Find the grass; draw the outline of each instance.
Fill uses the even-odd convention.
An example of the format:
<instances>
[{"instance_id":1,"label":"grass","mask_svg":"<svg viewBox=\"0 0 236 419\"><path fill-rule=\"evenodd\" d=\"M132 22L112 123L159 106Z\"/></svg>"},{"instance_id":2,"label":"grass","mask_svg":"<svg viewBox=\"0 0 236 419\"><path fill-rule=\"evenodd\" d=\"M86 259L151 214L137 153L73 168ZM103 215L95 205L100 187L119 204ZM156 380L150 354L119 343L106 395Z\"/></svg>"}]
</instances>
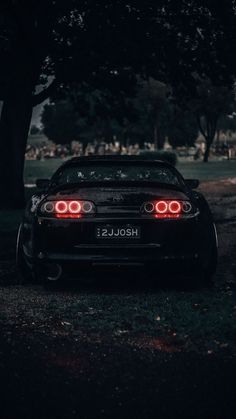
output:
<instances>
[{"instance_id":1,"label":"grass","mask_svg":"<svg viewBox=\"0 0 236 419\"><path fill-rule=\"evenodd\" d=\"M99 281L91 286L83 286L77 283L74 287L68 286L49 292L44 291L42 287L19 287L1 288L1 305L5 308L1 310L1 321L6 325L12 323L17 330L27 330L32 339L43 332L47 334L43 337L50 340L56 336L63 336L73 340L76 336L82 340L116 341L129 346L144 346L148 349L152 349L153 342L157 342L156 350L164 352L173 351L196 352L205 355L209 353L219 354L223 351L227 356L236 356L236 316L235 293L226 287L216 287L210 290L204 289L187 290L175 289L170 286L150 287L145 279L142 286L134 284L130 287L121 283L124 278L119 278L119 284L106 286ZM159 347L162 343L163 348Z\"/></svg>"},{"instance_id":2,"label":"grass","mask_svg":"<svg viewBox=\"0 0 236 419\"><path fill-rule=\"evenodd\" d=\"M63 160L59 159L52 159L50 160L39 161L37 160L26 160L25 165L25 183L28 184L34 184L37 178L50 178L52 175L63 162Z\"/></svg>"},{"instance_id":3,"label":"grass","mask_svg":"<svg viewBox=\"0 0 236 419\"><path fill-rule=\"evenodd\" d=\"M209 161L208 163L198 162L182 162L178 163L177 168L182 174L186 178L196 178L202 181L207 181L223 179L228 178L236 178L236 160L224 160L222 161Z\"/></svg>"},{"instance_id":4,"label":"grass","mask_svg":"<svg viewBox=\"0 0 236 419\"><path fill-rule=\"evenodd\" d=\"M124 293L85 295L80 296L79 301L70 303L63 309L60 304L53 304L53 313L63 321L70 324L70 331L78 331L89 334L94 333L104 336L125 336L127 340L136 338L145 337L147 345L152 338L163 338L170 343L177 349L179 345L184 346L185 350L193 349L205 353L209 350L217 351L226 345L236 356L236 349L234 339L236 332L236 313L234 296L226 292L199 291L189 292L174 291L170 289L166 291L145 292L128 294Z\"/></svg>"}]
</instances>

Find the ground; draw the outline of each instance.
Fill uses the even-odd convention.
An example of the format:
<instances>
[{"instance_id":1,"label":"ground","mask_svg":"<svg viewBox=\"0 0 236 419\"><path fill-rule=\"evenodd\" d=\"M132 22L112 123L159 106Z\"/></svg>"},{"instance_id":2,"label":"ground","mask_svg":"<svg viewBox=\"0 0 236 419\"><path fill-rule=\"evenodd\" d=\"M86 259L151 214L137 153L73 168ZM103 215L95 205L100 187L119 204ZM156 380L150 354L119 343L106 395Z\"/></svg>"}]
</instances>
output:
<instances>
[{"instance_id":1,"label":"ground","mask_svg":"<svg viewBox=\"0 0 236 419\"><path fill-rule=\"evenodd\" d=\"M43 289L40 285L21 285L14 263L14 242L20 213L2 213L0 221L1 240L0 245L0 376L1 394L0 417L4 419L91 418L160 418L233 419L236 415L235 384L236 362L236 262L235 258L236 244L236 181L231 172L217 172L217 176L200 175L203 180L200 188L208 199L216 220L219 237L219 262L214 286L210 288L187 284L177 284L174 277L167 282L163 277L154 285L145 274L138 275L134 272L128 276L114 272L104 279L97 275L94 282L69 285L53 291ZM192 177L197 169L186 166L184 170Z\"/></svg>"}]
</instances>

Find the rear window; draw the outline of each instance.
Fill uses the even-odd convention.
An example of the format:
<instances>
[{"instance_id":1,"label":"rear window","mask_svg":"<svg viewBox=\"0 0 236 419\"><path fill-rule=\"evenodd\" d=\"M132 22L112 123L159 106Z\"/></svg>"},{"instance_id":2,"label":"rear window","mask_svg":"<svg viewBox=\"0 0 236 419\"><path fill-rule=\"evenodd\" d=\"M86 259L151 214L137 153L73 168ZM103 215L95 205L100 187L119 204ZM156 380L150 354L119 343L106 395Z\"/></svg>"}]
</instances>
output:
<instances>
[{"instance_id":1,"label":"rear window","mask_svg":"<svg viewBox=\"0 0 236 419\"><path fill-rule=\"evenodd\" d=\"M53 179L53 183L57 185L61 185L73 183L90 182L97 182L127 181L149 181L168 184L179 185L180 183L174 172L169 168L164 166L138 165L103 165L96 164L92 165L70 166L65 168Z\"/></svg>"}]
</instances>

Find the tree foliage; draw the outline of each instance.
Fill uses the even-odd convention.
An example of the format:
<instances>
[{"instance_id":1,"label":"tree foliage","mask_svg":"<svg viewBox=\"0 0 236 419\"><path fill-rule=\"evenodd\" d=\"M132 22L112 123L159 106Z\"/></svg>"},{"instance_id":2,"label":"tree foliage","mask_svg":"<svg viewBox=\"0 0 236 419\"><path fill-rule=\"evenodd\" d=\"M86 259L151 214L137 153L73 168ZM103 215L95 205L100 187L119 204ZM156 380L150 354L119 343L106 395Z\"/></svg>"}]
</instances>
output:
<instances>
[{"instance_id":1,"label":"tree foliage","mask_svg":"<svg viewBox=\"0 0 236 419\"><path fill-rule=\"evenodd\" d=\"M197 138L199 129L197 123L194 113L190 110L184 110L175 104L171 104L169 113L167 115L168 119L166 122L168 136L170 144L175 148L179 146L194 146L195 142Z\"/></svg>"},{"instance_id":2,"label":"tree foliage","mask_svg":"<svg viewBox=\"0 0 236 419\"><path fill-rule=\"evenodd\" d=\"M57 143L62 144L67 144L74 140L76 140L78 135L78 129L76 113L68 101L62 101L55 104L45 104L42 116L42 121L44 128L44 132L47 137L51 140Z\"/></svg>"},{"instance_id":3,"label":"tree foliage","mask_svg":"<svg viewBox=\"0 0 236 419\"><path fill-rule=\"evenodd\" d=\"M65 90L63 98L50 104L45 105L42 115L42 120L45 134L56 143L68 143L73 140L79 140L85 143L89 141L100 140L111 142L114 136L123 144L134 143L154 142L158 140L158 148L162 148L166 137L168 137L173 147L184 145L193 145L198 133L198 128L193 113L181 109L168 98L166 93L168 89L164 84L151 79L149 82L139 82L134 96L129 98L121 94L114 97L109 90L97 90L93 91L86 85L75 85L69 91Z\"/></svg>"},{"instance_id":4,"label":"tree foliage","mask_svg":"<svg viewBox=\"0 0 236 419\"><path fill-rule=\"evenodd\" d=\"M111 91L114 98L129 87L130 74L137 75L146 80L151 77L167 84L171 84L175 95L191 98L196 89L195 73L202 78L210 78L215 86L231 84L235 74L235 62L231 57L236 45L234 34L236 21L235 0L225 0L223 4L207 0L152 0L148 1L134 0L126 2L119 0L2 0L0 6L0 97L3 101L3 109L0 122L0 192L11 205L21 206L23 202L23 180L24 154L33 106L51 96L60 95L62 90L74 83L86 83L92 90ZM134 129L131 121L123 119L123 127L126 137L128 132ZM3 159L7 148L12 159ZM8 176L8 187L1 180ZM18 126L16 130L16 113Z\"/></svg>"},{"instance_id":5,"label":"tree foliage","mask_svg":"<svg viewBox=\"0 0 236 419\"><path fill-rule=\"evenodd\" d=\"M235 94L233 89L227 86L220 86L214 85L210 79L198 79L197 83L196 94L188 103L189 108L195 113L199 129L206 142L206 149L204 157L204 161L207 162L209 156L210 148L215 136L218 124L221 118L232 112L235 102Z\"/></svg>"}]
</instances>

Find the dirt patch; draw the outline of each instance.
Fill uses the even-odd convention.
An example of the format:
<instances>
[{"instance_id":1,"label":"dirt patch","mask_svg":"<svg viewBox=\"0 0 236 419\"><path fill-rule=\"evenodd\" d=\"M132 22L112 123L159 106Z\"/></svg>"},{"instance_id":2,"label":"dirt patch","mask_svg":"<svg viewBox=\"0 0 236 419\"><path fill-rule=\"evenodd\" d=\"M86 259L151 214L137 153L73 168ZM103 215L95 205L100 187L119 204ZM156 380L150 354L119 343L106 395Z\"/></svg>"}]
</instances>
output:
<instances>
[{"instance_id":1,"label":"dirt patch","mask_svg":"<svg viewBox=\"0 0 236 419\"><path fill-rule=\"evenodd\" d=\"M225 223L230 221L232 222L236 221L236 178L229 178L223 180L204 182L200 183L199 191L203 193L206 196L212 211L214 215L215 221L219 223Z\"/></svg>"},{"instance_id":2,"label":"dirt patch","mask_svg":"<svg viewBox=\"0 0 236 419\"><path fill-rule=\"evenodd\" d=\"M222 196L220 197L229 196L236 196L236 177L234 178L228 178L220 180L206 181L201 182L200 185L199 190L204 193L207 197L208 199L212 196Z\"/></svg>"}]
</instances>

